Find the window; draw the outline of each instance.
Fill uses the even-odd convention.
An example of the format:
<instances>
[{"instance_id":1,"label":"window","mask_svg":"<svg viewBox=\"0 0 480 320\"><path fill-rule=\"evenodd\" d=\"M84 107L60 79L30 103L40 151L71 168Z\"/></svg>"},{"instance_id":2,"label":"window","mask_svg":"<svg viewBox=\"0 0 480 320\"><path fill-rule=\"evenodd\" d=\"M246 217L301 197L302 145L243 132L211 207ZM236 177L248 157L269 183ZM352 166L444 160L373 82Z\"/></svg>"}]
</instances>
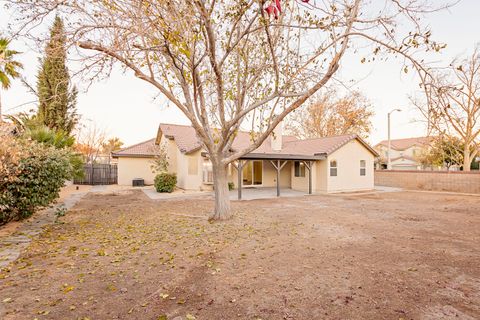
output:
<instances>
[{"instance_id":1,"label":"window","mask_svg":"<svg viewBox=\"0 0 480 320\"><path fill-rule=\"evenodd\" d=\"M212 184L213 182L213 173L211 161L206 159L203 163L203 183L208 184Z\"/></svg>"},{"instance_id":2,"label":"window","mask_svg":"<svg viewBox=\"0 0 480 320\"><path fill-rule=\"evenodd\" d=\"M305 177L305 165L304 163L299 161L295 161L294 164L295 177Z\"/></svg>"},{"instance_id":3,"label":"window","mask_svg":"<svg viewBox=\"0 0 480 320\"><path fill-rule=\"evenodd\" d=\"M331 162L330 160L330 176L337 176L337 162L336 160L332 160Z\"/></svg>"},{"instance_id":4,"label":"window","mask_svg":"<svg viewBox=\"0 0 480 320\"><path fill-rule=\"evenodd\" d=\"M198 175L198 161L197 157L188 157L188 175Z\"/></svg>"},{"instance_id":5,"label":"window","mask_svg":"<svg viewBox=\"0 0 480 320\"><path fill-rule=\"evenodd\" d=\"M360 176L365 176L366 174L366 161L364 160L360 160Z\"/></svg>"}]
</instances>

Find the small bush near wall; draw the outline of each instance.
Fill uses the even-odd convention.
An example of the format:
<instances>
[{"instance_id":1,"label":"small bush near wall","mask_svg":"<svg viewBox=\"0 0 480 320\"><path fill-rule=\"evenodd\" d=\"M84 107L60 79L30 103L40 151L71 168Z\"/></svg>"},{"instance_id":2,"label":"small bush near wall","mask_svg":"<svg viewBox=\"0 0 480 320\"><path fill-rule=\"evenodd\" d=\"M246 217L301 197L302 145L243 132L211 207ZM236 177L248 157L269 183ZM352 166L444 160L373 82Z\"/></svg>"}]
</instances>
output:
<instances>
[{"instance_id":1,"label":"small bush near wall","mask_svg":"<svg viewBox=\"0 0 480 320\"><path fill-rule=\"evenodd\" d=\"M70 151L58 149L30 141L21 141L8 137L2 137L0 144L0 225L4 224L12 220L18 220L27 218L33 214L36 209L47 206L55 200L59 195L60 190L66 180L70 178L72 174L72 167L70 161Z\"/></svg>"},{"instance_id":2,"label":"small bush near wall","mask_svg":"<svg viewBox=\"0 0 480 320\"><path fill-rule=\"evenodd\" d=\"M157 192L166 192L170 193L173 192L177 183L177 179L176 174L168 173L160 173L155 177L154 182L155 188Z\"/></svg>"},{"instance_id":3,"label":"small bush near wall","mask_svg":"<svg viewBox=\"0 0 480 320\"><path fill-rule=\"evenodd\" d=\"M234 190L235 186L233 182L229 182L228 184L228 188L230 191Z\"/></svg>"}]
</instances>

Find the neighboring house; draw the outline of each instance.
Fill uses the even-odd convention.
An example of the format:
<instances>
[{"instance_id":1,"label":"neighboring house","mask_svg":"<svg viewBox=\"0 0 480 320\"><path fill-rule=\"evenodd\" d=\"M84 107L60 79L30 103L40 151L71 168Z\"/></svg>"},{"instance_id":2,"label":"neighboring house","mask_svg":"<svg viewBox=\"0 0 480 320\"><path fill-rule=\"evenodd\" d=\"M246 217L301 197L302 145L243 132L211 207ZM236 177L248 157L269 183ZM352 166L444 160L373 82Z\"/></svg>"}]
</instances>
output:
<instances>
[{"instance_id":1,"label":"neighboring house","mask_svg":"<svg viewBox=\"0 0 480 320\"><path fill-rule=\"evenodd\" d=\"M433 138L431 137L414 137L416 138L396 139L389 140L391 141L391 162L392 170L419 170L423 169L417 158L428 150L430 144ZM388 140L384 140L377 144L374 148L380 155L376 165L378 169L387 169L388 145Z\"/></svg>"},{"instance_id":2,"label":"neighboring house","mask_svg":"<svg viewBox=\"0 0 480 320\"><path fill-rule=\"evenodd\" d=\"M278 126L273 135L265 140L259 148L243 157L228 167L229 181L237 187L240 180L243 187L277 187L277 176L279 187L314 193L369 190L374 188L374 158L379 155L364 141L356 135L344 135L315 139L299 140L294 137L281 134L281 126ZM118 183L128 185L135 178L143 178L147 184L153 183L154 175L150 170L151 162L155 153L155 144L164 146L167 151L169 166L168 171L177 174L177 187L184 189L204 190L212 188L213 180L212 166L207 153L198 139L194 129L190 126L167 124L160 124L156 138L121 150L112 155L118 159ZM246 132L239 132L232 146L233 151L242 149L250 144L250 134ZM239 180L236 167L240 164L243 169Z\"/></svg>"},{"instance_id":3,"label":"neighboring house","mask_svg":"<svg viewBox=\"0 0 480 320\"><path fill-rule=\"evenodd\" d=\"M116 160L118 173L118 185L131 185L133 179L139 178L143 178L146 184L153 184L155 175L152 171L151 167L155 154L156 147L155 142L155 138L124 148L116 152L112 153L112 158Z\"/></svg>"}]
</instances>

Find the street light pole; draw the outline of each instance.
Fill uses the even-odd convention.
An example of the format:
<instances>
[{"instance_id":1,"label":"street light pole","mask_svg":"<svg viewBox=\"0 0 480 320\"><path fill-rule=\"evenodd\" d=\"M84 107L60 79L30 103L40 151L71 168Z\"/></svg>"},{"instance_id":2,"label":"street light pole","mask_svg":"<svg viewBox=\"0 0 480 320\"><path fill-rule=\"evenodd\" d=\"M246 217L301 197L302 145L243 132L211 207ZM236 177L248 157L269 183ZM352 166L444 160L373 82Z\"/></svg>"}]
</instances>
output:
<instances>
[{"instance_id":1,"label":"street light pole","mask_svg":"<svg viewBox=\"0 0 480 320\"><path fill-rule=\"evenodd\" d=\"M387 160L387 170L391 170L391 142L390 127L390 123L391 113L392 113L396 111L400 112L402 110L397 108L393 110L388 113L388 141Z\"/></svg>"}]
</instances>

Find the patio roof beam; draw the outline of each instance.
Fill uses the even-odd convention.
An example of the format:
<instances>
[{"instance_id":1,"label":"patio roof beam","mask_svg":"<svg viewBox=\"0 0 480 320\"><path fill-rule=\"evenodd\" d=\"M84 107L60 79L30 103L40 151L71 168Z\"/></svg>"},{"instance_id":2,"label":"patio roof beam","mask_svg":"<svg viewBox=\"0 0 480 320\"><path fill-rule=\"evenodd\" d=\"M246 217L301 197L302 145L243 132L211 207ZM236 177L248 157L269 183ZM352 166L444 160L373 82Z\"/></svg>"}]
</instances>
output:
<instances>
[{"instance_id":1,"label":"patio roof beam","mask_svg":"<svg viewBox=\"0 0 480 320\"><path fill-rule=\"evenodd\" d=\"M293 160L300 161L319 160L323 160L327 159L325 154L305 155L286 154L268 153L250 153L241 157L241 159L258 160Z\"/></svg>"}]
</instances>

